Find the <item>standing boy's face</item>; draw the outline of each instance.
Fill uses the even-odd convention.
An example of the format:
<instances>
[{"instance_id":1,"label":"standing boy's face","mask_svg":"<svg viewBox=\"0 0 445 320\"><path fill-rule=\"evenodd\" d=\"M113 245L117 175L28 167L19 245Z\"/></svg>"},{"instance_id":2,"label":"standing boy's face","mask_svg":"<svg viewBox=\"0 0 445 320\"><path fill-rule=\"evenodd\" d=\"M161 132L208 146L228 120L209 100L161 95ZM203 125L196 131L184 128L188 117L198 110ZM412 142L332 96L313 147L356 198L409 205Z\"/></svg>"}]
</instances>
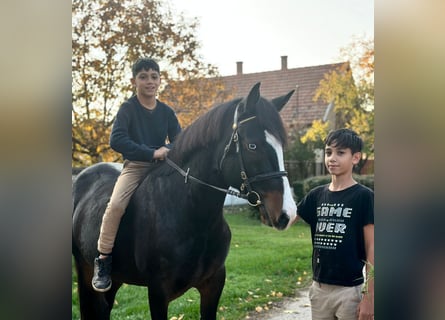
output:
<instances>
[{"instance_id":1,"label":"standing boy's face","mask_svg":"<svg viewBox=\"0 0 445 320\"><path fill-rule=\"evenodd\" d=\"M146 70L143 69L137 73L136 77L131 79L132 84L135 86L138 95L148 98L152 97L156 97L157 92L160 85L160 76L158 72L152 69Z\"/></svg>"},{"instance_id":2,"label":"standing boy's face","mask_svg":"<svg viewBox=\"0 0 445 320\"><path fill-rule=\"evenodd\" d=\"M338 176L346 174L351 174L353 169L354 165L358 164L361 157L361 153L357 152L353 154L350 148L346 148L331 146L325 146L325 164L328 171L331 175L336 175Z\"/></svg>"}]
</instances>

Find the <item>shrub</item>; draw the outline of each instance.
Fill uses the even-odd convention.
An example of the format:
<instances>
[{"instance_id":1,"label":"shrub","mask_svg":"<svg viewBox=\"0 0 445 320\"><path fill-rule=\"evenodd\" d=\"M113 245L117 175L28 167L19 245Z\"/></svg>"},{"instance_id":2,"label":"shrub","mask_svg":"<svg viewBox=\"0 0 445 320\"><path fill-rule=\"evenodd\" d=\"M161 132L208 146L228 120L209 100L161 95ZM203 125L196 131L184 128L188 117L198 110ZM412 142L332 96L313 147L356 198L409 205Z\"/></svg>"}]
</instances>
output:
<instances>
[{"instance_id":1,"label":"shrub","mask_svg":"<svg viewBox=\"0 0 445 320\"><path fill-rule=\"evenodd\" d=\"M309 191L318 186L329 184L331 180L331 176L329 175L324 175L322 176L315 176L304 180L304 194L307 194Z\"/></svg>"},{"instance_id":2,"label":"shrub","mask_svg":"<svg viewBox=\"0 0 445 320\"><path fill-rule=\"evenodd\" d=\"M370 175L354 175L354 179L358 182L364 185L373 190L374 190L374 175L372 174L368 174Z\"/></svg>"},{"instance_id":3,"label":"shrub","mask_svg":"<svg viewBox=\"0 0 445 320\"><path fill-rule=\"evenodd\" d=\"M303 199L304 196L312 189L318 186L324 185L330 183L331 179L331 175L324 175L322 176L316 176L308 178L303 180L295 181L292 185L297 202ZM373 190L374 190L374 175L354 175L353 176L356 181L361 184Z\"/></svg>"},{"instance_id":4,"label":"shrub","mask_svg":"<svg viewBox=\"0 0 445 320\"><path fill-rule=\"evenodd\" d=\"M297 200L301 199L303 198L305 193L304 190L304 180L297 180L299 181L295 181L292 186L293 188L293 190Z\"/></svg>"}]
</instances>

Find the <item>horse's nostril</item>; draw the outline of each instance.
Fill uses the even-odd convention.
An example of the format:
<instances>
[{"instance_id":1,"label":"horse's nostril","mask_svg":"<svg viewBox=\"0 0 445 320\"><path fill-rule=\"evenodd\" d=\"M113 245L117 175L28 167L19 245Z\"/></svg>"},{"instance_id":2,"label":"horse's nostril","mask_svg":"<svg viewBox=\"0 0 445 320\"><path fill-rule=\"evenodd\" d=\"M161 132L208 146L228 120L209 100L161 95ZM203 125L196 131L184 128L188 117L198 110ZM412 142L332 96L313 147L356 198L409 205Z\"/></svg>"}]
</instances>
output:
<instances>
[{"instance_id":1,"label":"horse's nostril","mask_svg":"<svg viewBox=\"0 0 445 320\"><path fill-rule=\"evenodd\" d=\"M281 230L286 228L288 224L290 219L286 212L283 211L278 220L277 227L277 228Z\"/></svg>"}]
</instances>

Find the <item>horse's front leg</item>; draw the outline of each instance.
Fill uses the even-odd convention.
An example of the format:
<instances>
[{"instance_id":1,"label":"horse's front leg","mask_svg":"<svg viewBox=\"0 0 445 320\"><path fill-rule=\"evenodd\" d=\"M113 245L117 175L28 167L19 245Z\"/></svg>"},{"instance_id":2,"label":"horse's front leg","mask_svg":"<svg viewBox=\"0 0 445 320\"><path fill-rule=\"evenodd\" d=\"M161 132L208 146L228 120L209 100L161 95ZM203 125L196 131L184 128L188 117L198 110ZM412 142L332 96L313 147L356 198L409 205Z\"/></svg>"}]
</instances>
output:
<instances>
[{"instance_id":1,"label":"horse's front leg","mask_svg":"<svg viewBox=\"0 0 445 320\"><path fill-rule=\"evenodd\" d=\"M217 309L222 292L225 284L225 280L226 274L225 266L222 266L212 277L207 279L200 284L197 288L200 294L201 301L200 308L201 320L216 320Z\"/></svg>"},{"instance_id":2,"label":"horse's front leg","mask_svg":"<svg viewBox=\"0 0 445 320\"><path fill-rule=\"evenodd\" d=\"M160 290L154 286L150 286L151 290L148 290L148 296L150 309L151 319L154 320L167 320L168 314L168 304L167 300L165 296L162 292L162 290Z\"/></svg>"}]
</instances>

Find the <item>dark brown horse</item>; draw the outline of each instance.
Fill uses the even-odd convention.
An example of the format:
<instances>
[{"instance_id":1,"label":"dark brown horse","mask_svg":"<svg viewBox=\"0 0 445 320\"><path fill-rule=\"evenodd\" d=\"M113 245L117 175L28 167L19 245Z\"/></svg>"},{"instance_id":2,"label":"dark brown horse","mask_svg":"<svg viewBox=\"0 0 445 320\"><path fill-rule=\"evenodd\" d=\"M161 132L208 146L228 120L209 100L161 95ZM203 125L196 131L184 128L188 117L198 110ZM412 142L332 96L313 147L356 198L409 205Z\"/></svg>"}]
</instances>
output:
<instances>
[{"instance_id":1,"label":"dark brown horse","mask_svg":"<svg viewBox=\"0 0 445 320\"><path fill-rule=\"evenodd\" d=\"M261 97L257 83L245 99L237 99L213 108L182 132L169 154L169 160L156 166L142 182L132 198L120 225L113 251L112 289L104 294L92 290L93 261L97 253L96 248L102 216L119 172L115 165L104 163L94 165L82 171L73 183L73 216L72 245L78 277L78 288L81 319L109 319L116 293L123 283L149 287L149 303L152 320L167 320L168 304L191 288L197 288L201 296L200 308L201 320L215 320L219 301L225 282L225 260L229 250L231 234L223 215L223 205L227 190L231 185L241 191L238 195L245 198L259 210L264 223L281 230L287 228L296 217L296 209L284 168L282 147L286 136L278 111L286 104L293 92L272 100Z\"/></svg>"}]
</instances>

